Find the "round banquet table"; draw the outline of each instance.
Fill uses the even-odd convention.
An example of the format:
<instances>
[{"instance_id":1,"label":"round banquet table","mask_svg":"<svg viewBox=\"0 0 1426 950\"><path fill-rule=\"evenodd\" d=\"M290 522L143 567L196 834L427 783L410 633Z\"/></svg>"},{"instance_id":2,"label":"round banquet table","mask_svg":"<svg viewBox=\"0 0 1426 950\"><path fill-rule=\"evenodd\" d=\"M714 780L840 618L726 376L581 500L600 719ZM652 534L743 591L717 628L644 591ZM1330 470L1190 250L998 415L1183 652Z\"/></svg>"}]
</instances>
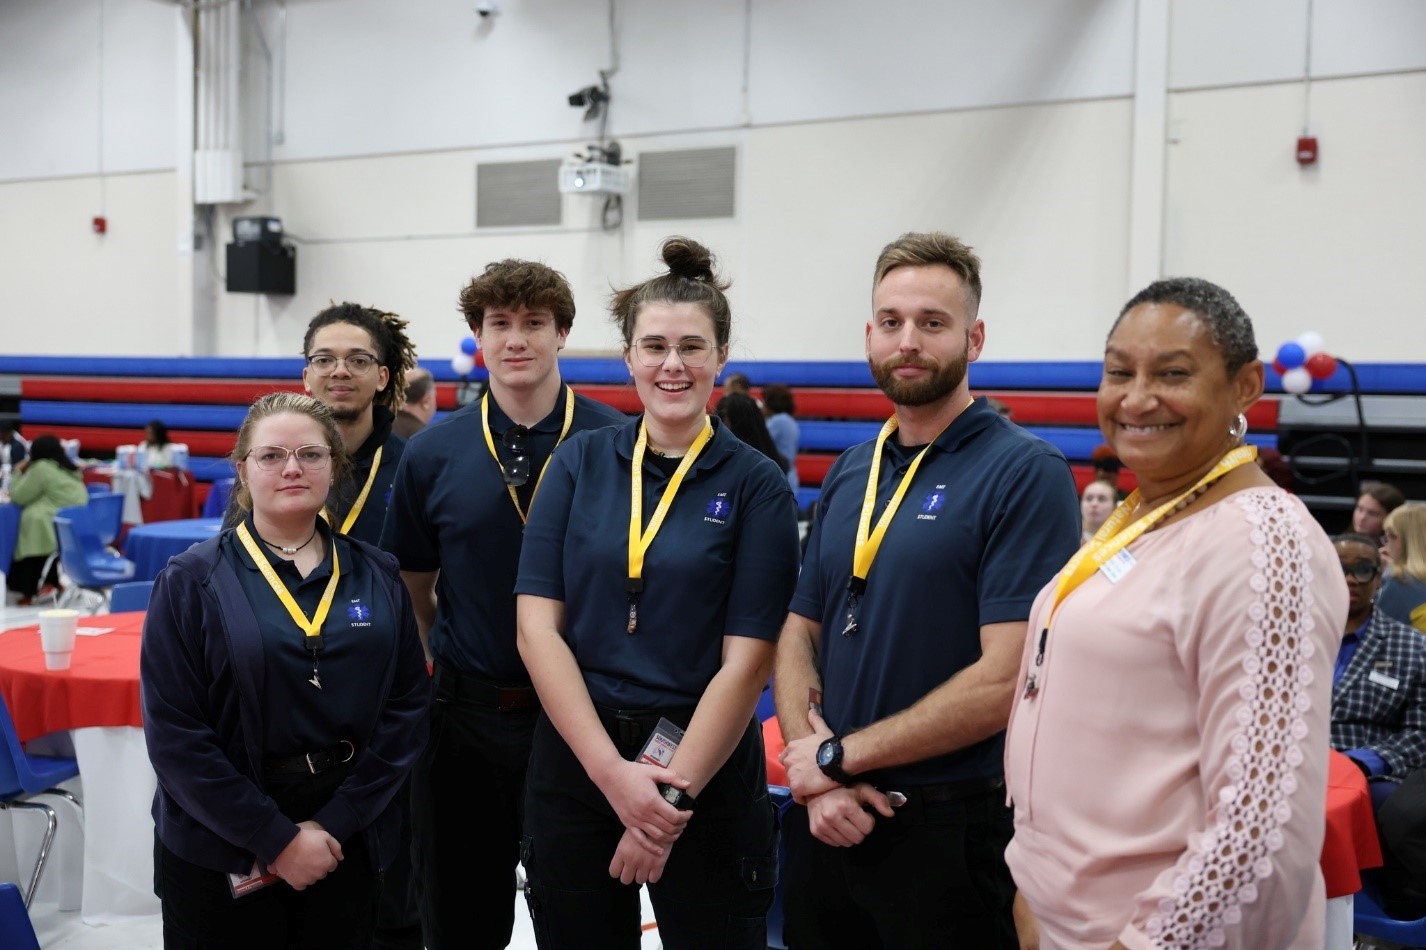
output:
<instances>
[{"instance_id":1,"label":"round banquet table","mask_svg":"<svg viewBox=\"0 0 1426 950\"><path fill-rule=\"evenodd\" d=\"M1353 895L1362 888L1360 870L1381 866L1382 858L1372 805L1365 776L1349 758L1333 750L1330 755L1326 802L1326 827L1320 863L1326 885L1327 914L1325 947L1330 948L1350 948L1352 944Z\"/></svg>"},{"instance_id":2,"label":"round banquet table","mask_svg":"<svg viewBox=\"0 0 1426 950\"><path fill-rule=\"evenodd\" d=\"M192 545L217 535L222 527L221 519L201 518L154 522L136 526L130 529L124 543L124 555L135 562L135 581L152 581L162 571L171 557L184 552Z\"/></svg>"},{"instance_id":3,"label":"round banquet table","mask_svg":"<svg viewBox=\"0 0 1426 950\"><path fill-rule=\"evenodd\" d=\"M19 524L21 512L20 506L7 502L0 505L0 574L7 574L10 569L14 549L18 539Z\"/></svg>"},{"instance_id":4,"label":"round banquet table","mask_svg":"<svg viewBox=\"0 0 1426 950\"><path fill-rule=\"evenodd\" d=\"M159 904L152 892L153 823L149 814L157 782L147 756L141 724L139 680L139 653L144 616L142 612L82 617L69 671L46 670L36 624L0 633L0 689L22 742L69 730L81 773L84 809L82 916L87 923L101 923L125 917L159 913ZM69 814L60 814L60 839L78 827ZM56 844L57 853L66 847L62 841Z\"/></svg>"}]
</instances>

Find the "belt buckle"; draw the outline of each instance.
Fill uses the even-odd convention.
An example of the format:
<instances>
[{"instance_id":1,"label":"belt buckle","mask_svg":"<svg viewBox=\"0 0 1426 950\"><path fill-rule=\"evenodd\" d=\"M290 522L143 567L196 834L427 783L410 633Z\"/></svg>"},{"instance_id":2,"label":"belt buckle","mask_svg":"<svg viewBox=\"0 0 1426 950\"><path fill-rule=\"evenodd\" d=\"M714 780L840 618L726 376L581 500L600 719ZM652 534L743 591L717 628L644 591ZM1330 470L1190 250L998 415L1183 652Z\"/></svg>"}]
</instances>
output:
<instances>
[{"instance_id":1,"label":"belt buckle","mask_svg":"<svg viewBox=\"0 0 1426 950\"><path fill-rule=\"evenodd\" d=\"M318 774L316 764L313 760L314 755L321 754L309 752L303 755L307 764L310 774L314 775Z\"/></svg>"}]
</instances>

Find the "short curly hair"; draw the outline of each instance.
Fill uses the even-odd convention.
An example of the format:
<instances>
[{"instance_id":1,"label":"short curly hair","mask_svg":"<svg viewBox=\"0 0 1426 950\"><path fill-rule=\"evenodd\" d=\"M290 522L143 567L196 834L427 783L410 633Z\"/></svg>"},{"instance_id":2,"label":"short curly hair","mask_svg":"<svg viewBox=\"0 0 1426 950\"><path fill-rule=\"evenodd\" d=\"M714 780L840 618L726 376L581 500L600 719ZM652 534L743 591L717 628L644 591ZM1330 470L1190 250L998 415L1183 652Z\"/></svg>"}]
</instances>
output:
<instances>
[{"instance_id":1,"label":"short curly hair","mask_svg":"<svg viewBox=\"0 0 1426 950\"><path fill-rule=\"evenodd\" d=\"M1212 342L1223 356L1230 378L1244 366L1257 359L1259 353L1251 320L1233 296L1225 289L1204 279L1191 277L1178 277L1156 281L1137 293L1124 305L1109 332L1111 338L1125 314L1136 307L1145 304L1174 304L1197 315L1208 331Z\"/></svg>"},{"instance_id":2,"label":"short curly hair","mask_svg":"<svg viewBox=\"0 0 1426 950\"><path fill-rule=\"evenodd\" d=\"M557 330L567 332L571 329L575 315L575 303L569 283L562 273L542 263L515 259L506 259L488 264L482 273L471 280L462 290L459 299L459 308L472 332L481 329L486 310L494 308L517 308L548 311L553 315Z\"/></svg>"}]
</instances>

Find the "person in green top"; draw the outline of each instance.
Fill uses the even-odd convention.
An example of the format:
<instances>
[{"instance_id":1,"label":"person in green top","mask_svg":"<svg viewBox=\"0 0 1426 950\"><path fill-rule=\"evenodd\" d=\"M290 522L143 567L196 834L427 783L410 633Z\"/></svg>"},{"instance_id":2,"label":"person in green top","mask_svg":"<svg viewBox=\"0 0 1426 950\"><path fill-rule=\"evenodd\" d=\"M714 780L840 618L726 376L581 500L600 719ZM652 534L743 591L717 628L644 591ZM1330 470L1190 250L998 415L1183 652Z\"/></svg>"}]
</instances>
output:
<instances>
[{"instance_id":1,"label":"person in green top","mask_svg":"<svg viewBox=\"0 0 1426 950\"><path fill-rule=\"evenodd\" d=\"M48 576L42 577L46 560L58 550L53 518L60 507L87 504L88 494L78 469L66 455L58 438L48 434L37 437L31 444L29 457L16 467L11 486L11 500L22 507L19 532L11 568L6 577L7 588L20 595L20 606L53 595L53 586L58 586L58 564L52 565Z\"/></svg>"}]
</instances>

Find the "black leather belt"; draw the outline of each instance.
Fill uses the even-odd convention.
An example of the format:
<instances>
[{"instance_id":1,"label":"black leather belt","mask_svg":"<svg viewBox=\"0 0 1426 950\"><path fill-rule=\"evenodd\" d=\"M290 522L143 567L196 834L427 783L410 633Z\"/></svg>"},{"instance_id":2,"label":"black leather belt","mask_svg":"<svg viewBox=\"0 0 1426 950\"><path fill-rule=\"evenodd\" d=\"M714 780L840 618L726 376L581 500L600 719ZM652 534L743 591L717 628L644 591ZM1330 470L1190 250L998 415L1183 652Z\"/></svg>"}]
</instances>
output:
<instances>
[{"instance_id":1,"label":"black leather belt","mask_svg":"<svg viewBox=\"0 0 1426 950\"><path fill-rule=\"evenodd\" d=\"M906 787L896 786L896 790L905 795L909 803L918 803L924 805L942 804L976 799L998 793L1003 794L1004 786L1003 777L998 776L991 778L979 778L946 783Z\"/></svg>"},{"instance_id":2,"label":"black leather belt","mask_svg":"<svg viewBox=\"0 0 1426 950\"><path fill-rule=\"evenodd\" d=\"M666 719L681 728L687 728L697 707L691 705L653 710L620 710L596 705L598 714L610 736L619 746L640 746L655 729L660 719Z\"/></svg>"},{"instance_id":3,"label":"black leather belt","mask_svg":"<svg viewBox=\"0 0 1426 950\"><path fill-rule=\"evenodd\" d=\"M331 748L292 756L267 758L263 762L263 770L265 775L306 774L318 775L351 761L355 753L354 743L344 740Z\"/></svg>"},{"instance_id":4,"label":"black leather belt","mask_svg":"<svg viewBox=\"0 0 1426 950\"><path fill-rule=\"evenodd\" d=\"M539 699L534 687L528 684L501 685L467 673L436 663L434 672L436 695L441 698L462 700L504 711L534 710L539 708Z\"/></svg>"}]
</instances>

